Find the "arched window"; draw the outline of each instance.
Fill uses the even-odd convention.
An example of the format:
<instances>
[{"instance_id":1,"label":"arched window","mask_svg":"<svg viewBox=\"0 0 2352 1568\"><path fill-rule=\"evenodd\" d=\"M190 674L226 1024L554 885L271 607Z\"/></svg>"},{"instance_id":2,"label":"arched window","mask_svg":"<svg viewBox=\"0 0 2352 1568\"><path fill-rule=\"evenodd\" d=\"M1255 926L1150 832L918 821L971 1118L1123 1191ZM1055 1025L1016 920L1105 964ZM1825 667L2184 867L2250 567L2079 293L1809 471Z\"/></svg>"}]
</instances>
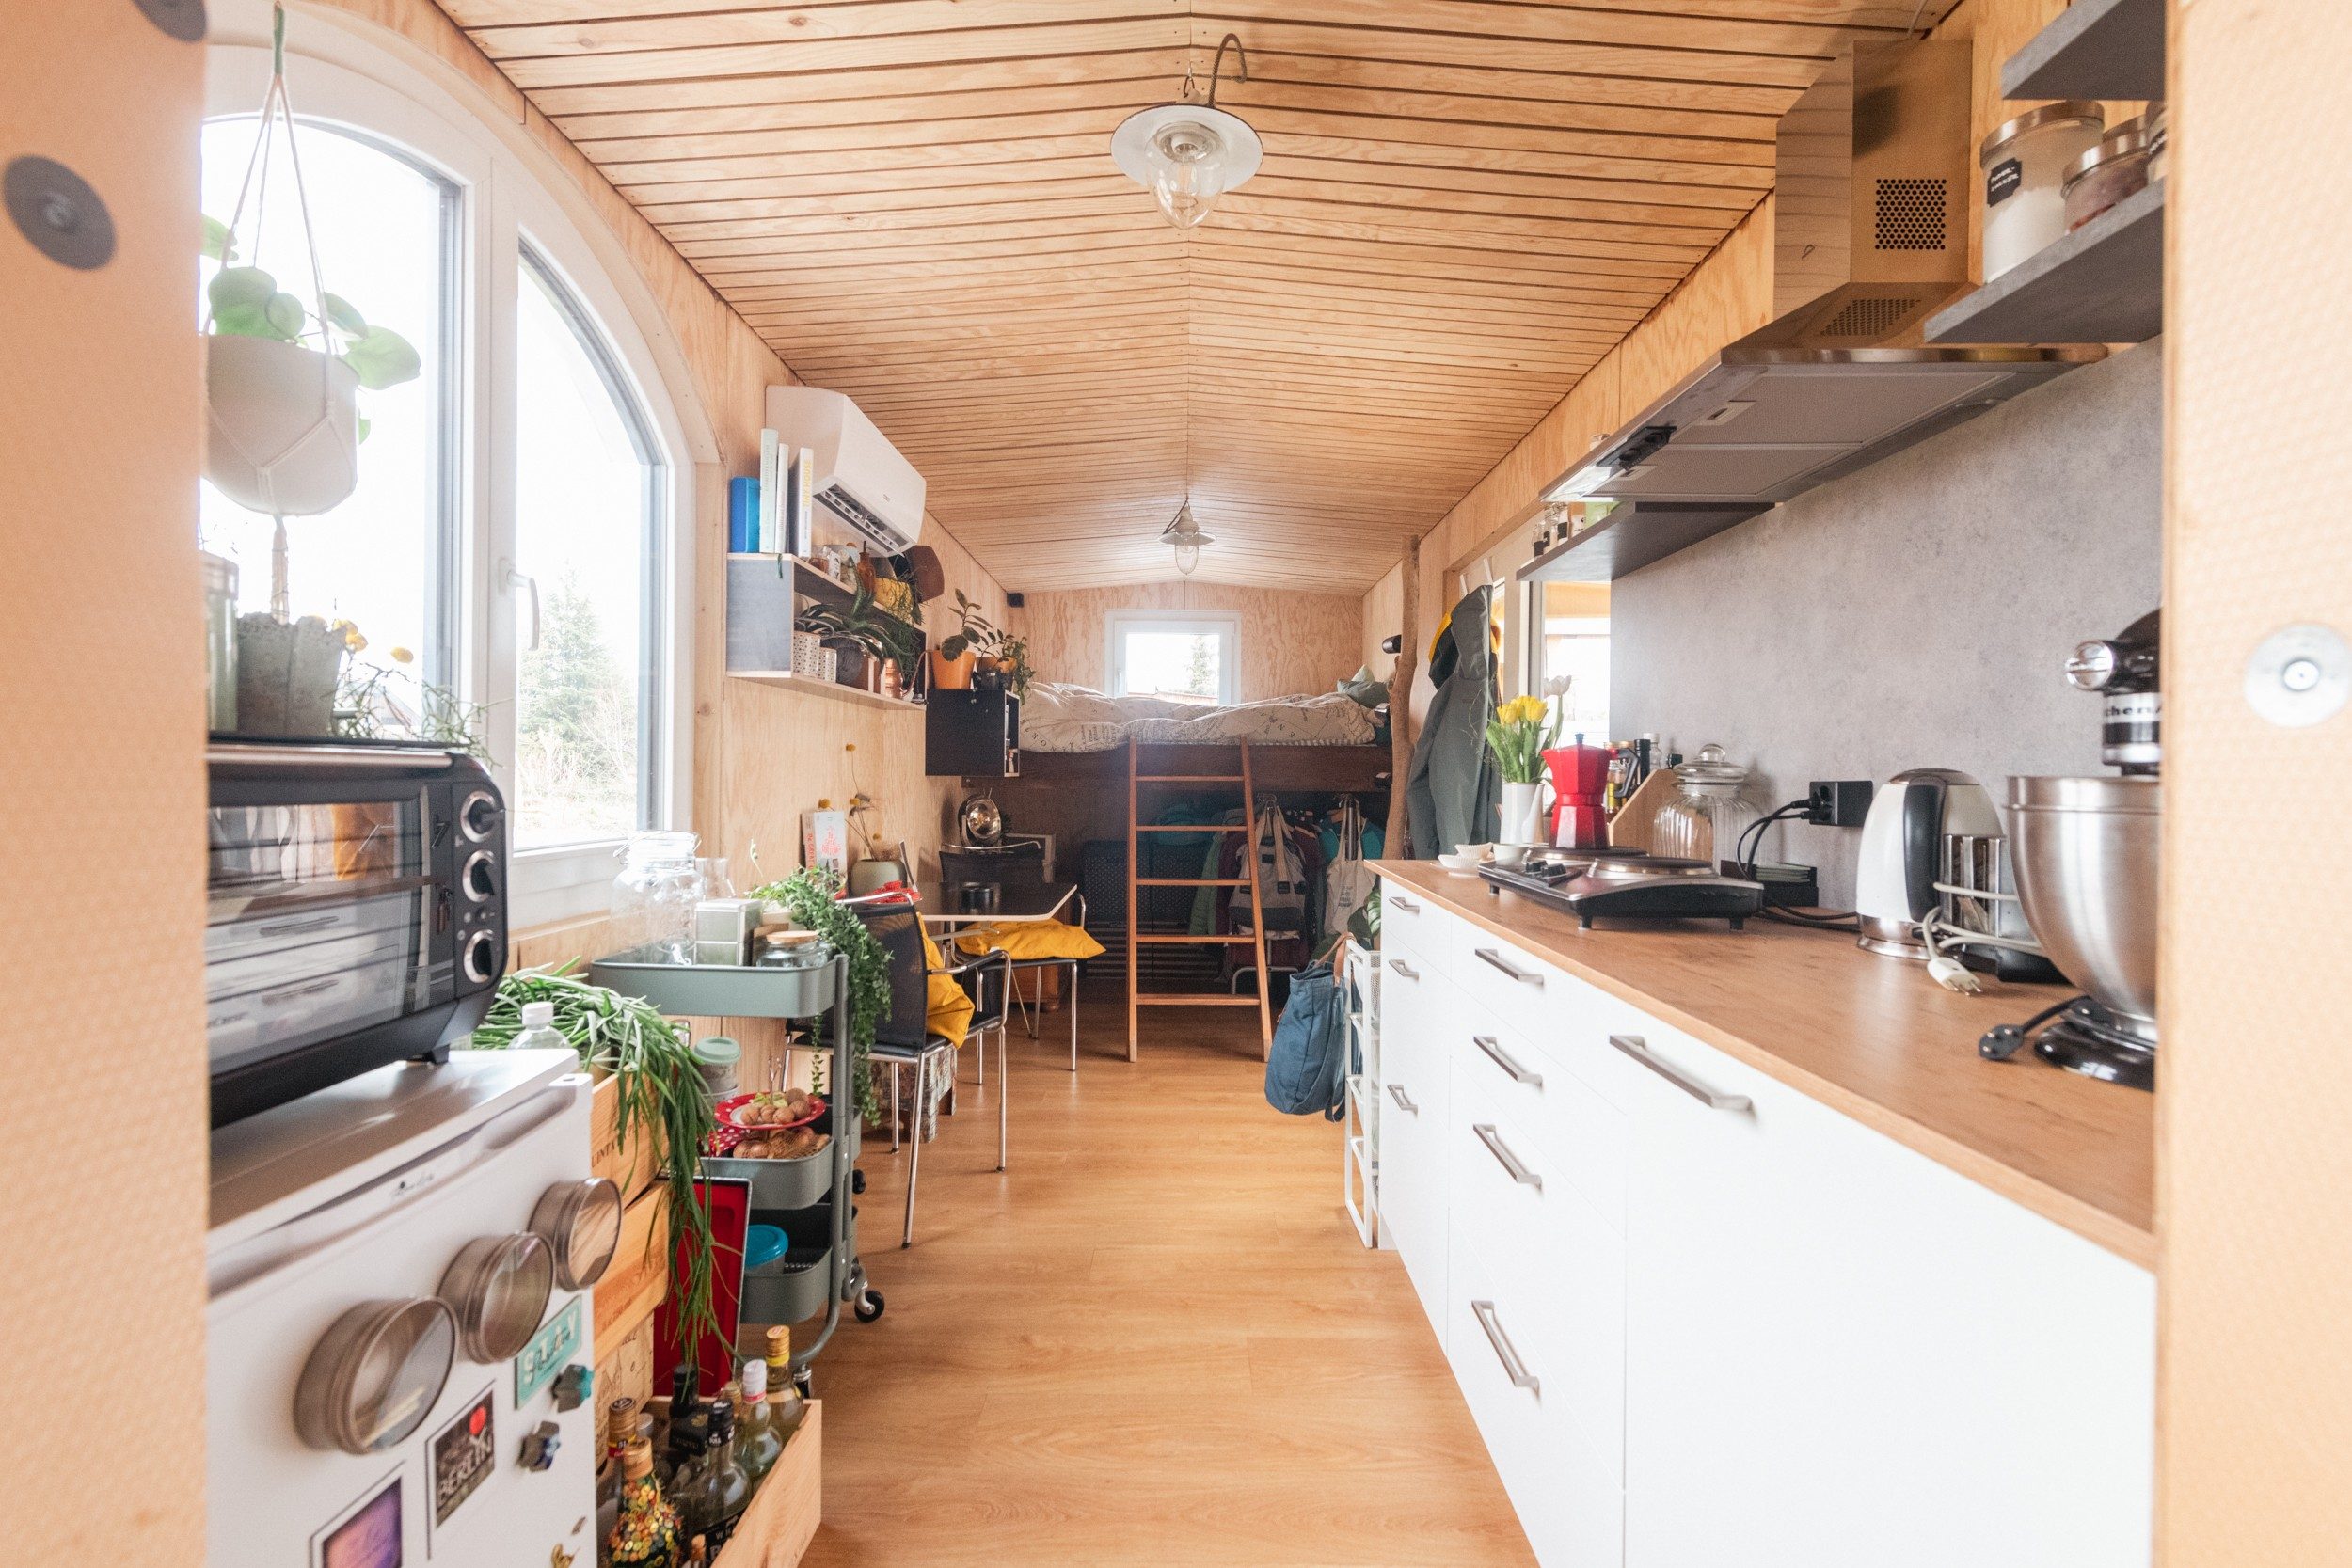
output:
<instances>
[{"instance_id":1,"label":"arched window","mask_svg":"<svg viewBox=\"0 0 2352 1568\"><path fill-rule=\"evenodd\" d=\"M351 620L369 642L359 660L381 669L401 649L400 680L431 682L471 713L515 816L512 917L518 927L599 911L609 899L613 843L641 827L691 828L692 472L717 457L675 362L656 353L659 311L611 234L549 155L455 73L420 65L358 19L297 12L287 41L287 69L324 286L415 344L424 368L417 380L362 397L358 491L327 515L287 520L289 611ZM205 213L225 222L234 207L269 71L267 0L213 0L201 191ZM201 510L206 546L237 562L242 608L268 608L273 522L210 492ZM267 210L241 222L240 246L307 303L311 291L289 168L273 169Z\"/></svg>"}]
</instances>

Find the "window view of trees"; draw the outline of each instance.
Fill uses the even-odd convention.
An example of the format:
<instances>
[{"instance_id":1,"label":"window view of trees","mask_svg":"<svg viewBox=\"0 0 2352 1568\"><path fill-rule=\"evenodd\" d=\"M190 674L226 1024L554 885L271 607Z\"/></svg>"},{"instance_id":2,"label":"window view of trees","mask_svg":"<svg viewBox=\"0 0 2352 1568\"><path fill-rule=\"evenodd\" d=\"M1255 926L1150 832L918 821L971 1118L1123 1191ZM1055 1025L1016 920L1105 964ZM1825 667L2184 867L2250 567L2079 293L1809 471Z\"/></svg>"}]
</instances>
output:
<instances>
[{"instance_id":1,"label":"window view of trees","mask_svg":"<svg viewBox=\"0 0 2352 1568\"><path fill-rule=\"evenodd\" d=\"M1144 695L1208 704L1219 701L1224 639L1207 631L1134 629L1124 633L1124 694Z\"/></svg>"},{"instance_id":2,"label":"window view of trees","mask_svg":"<svg viewBox=\"0 0 2352 1568\"><path fill-rule=\"evenodd\" d=\"M524 832L544 838L575 837L601 823L622 832L634 824L638 777L637 673L619 664L595 602L581 588L576 568L567 567L543 594L540 646L521 656L517 774L530 782L519 804Z\"/></svg>"}]
</instances>

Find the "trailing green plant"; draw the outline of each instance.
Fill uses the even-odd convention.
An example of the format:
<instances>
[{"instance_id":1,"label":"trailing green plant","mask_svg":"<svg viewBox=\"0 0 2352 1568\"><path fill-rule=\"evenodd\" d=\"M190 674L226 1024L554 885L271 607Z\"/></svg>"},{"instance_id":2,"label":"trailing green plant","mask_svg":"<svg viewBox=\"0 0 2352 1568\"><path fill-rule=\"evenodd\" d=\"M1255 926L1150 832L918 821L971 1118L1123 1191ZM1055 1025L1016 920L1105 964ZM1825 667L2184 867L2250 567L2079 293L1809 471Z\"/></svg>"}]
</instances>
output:
<instances>
[{"instance_id":1,"label":"trailing green plant","mask_svg":"<svg viewBox=\"0 0 2352 1568\"><path fill-rule=\"evenodd\" d=\"M798 926L816 932L838 952L849 956L852 1076L850 1099L862 1121L881 1119L870 1064L870 1053L878 1024L889 1009L891 990L888 955L853 910L838 901L841 879L833 872L819 868L803 870L755 889L749 896L784 904Z\"/></svg>"},{"instance_id":2,"label":"trailing green plant","mask_svg":"<svg viewBox=\"0 0 2352 1568\"><path fill-rule=\"evenodd\" d=\"M960 588L954 592L955 610L959 619L959 630L943 641L940 651L949 659L959 658L967 650L985 657L993 657L1002 645L1003 635Z\"/></svg>"},{"instance_id":3,"label":"trailing green plant","mask_svg":"<svg viewBox=\"0 0 2352 1568\"><path fill-rule=\"evenodd\" d=\"M379 739L389 734L490 761L486 738L486 705L469 701L405 669L352 661L345 664L336 694L334 725L337 736L351 739ZM393 649L392 657L405 665L405 649ZM403 695L403 686L413 686L413 695Z\"/></svg>"},{"instance_id":4,"label":"trailing green plant","mask_svg":"<svg viewBox=\"0 0 2352 1568\"><path fill-rule=\"evenodd\" d=\"M1009 688L1017 698L1025 698L1036 673L1029 662L1025 639L1004 634L1000 640L994 655L1006 668L1006 680Z\"/></svg>"},{"instance_id":5,"label":"trailing green plant","mask_svg":"<svg viewBox=\"0 0 2352 1568\"><path fill-rule=\"evenodd\" d=\"M662 1175L673 1237L685 1243L684 1270L675 1250L669 1261L672 1293L691 1329L721 1332L712 1298L714 1251L708 1205L696 1192L700 1154L718 1124L687 1040L651 1004L588 982L571 973L577 960L564 965L524 970L503 976L483 1023L472 1032L470 1049L507 1050L520 1030L522 1006L543 1001L554 1006L553 1024L590 1070L618 1079L618 1135L625 1146L635 1133L660 1136L668 1153Z\"/></svg>"}]
</instances>

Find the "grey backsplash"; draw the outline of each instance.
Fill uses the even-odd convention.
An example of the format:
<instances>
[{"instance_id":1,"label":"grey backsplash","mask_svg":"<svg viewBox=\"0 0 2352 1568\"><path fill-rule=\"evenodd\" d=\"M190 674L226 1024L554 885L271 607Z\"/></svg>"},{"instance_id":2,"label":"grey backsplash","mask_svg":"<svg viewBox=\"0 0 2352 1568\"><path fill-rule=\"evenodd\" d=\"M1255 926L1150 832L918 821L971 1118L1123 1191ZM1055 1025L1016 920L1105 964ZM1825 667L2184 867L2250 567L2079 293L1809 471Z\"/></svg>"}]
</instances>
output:
<instances>
[{"instance_id":1,"label":"grey backsplash","mask_svg":"<svg viewBox=\"0 0 2352 1568\"><path fill-rule=\"evenodd\" d=\"M1984 782L1998 801L2008 774L2099 773L2099 702L2064 685L2059 666L2076 641L2114 633L2158 603L2161 578L2161 341L2070 373L1957 429L1799 499L1614 584L1612 601L1612 730L1620 737L1652 731L1686 756L1713 740L1752 768L1748 797L1764 810L1802 795L1813 779L1873 779L1919 765L1960 768ZM1850 909L1860 830L1775 828L1765 856L1819 865L1824 902Z\"/></svg>"}]
</instances>

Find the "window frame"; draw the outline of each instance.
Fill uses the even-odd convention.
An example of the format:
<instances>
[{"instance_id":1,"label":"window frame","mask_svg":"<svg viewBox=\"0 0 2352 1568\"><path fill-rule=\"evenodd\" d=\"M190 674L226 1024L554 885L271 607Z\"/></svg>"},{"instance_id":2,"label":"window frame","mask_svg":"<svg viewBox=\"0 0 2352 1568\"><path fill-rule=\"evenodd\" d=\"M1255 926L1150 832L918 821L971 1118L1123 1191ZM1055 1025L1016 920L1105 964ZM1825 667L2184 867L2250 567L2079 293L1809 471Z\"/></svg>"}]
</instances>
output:
<instances>
[{"instance_id":1,"label":"window frame","mask_svg":"<svg viewBox=\"0 0 2352 1568\"><path fill-rule=\"evenodd\" d=\"M1216 636L1223 645L1218 669L1218 692L1212 700L1215 705L1229 706L1238 703L1242 618L1237 612L1134 608L1110 610L1105 620L1105 657L1106 690L1113 696L1126 696L1125 635L1131 631L1191 631Z\"/></svg>"},{"instance_id":2,"label":"window frame","mask_svg":"<svg viewBox=\"0 0 2352 1568\"><path fill-rule=\"evenodd\" d=\"M641 755L652 776L640 787L643 826L692 829L696 467L718 462L717 447L661 308L586 196L523 126L503 121L474 83L388 48L389 35L358 20L309 11L287 56L296 119L358 137L452 182L458 206L452 268L461 285L451 319L453 394L444 401L455 454L443 472L457 514L440 607L453 657L439 680L485 708L493 774L509 794L515 786L516 634L527 590L509 578L516 551L517 300L526 245L589 319L612 372L660 454L660 570L646 572L645 647L662 661L659 679L643 683ZM517 930L598 914L606 908L618 838L514 853L510 861L509 922ZM207 56L206 119L254 114L269 77L267 0L215 0Z\"/></svg>"}]
</instances>

